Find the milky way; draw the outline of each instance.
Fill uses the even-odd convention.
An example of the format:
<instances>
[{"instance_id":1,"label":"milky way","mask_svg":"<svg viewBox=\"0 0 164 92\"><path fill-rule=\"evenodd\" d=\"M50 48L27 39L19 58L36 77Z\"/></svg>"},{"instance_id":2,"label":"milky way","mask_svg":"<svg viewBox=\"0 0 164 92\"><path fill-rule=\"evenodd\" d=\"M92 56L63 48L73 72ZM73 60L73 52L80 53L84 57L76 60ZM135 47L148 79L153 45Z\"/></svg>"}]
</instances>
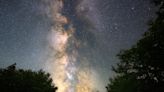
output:
<instances>
[{"instance_id":1,"label":"milky way","mask_svg":"<svg viewBox=\"0 0 164 92\"><path fill-rule=\"evenodd\" d=\"M1 60L0 63L0 67L5 67L16 62L19 68L21 68L37 70L41 68L51 73L54 82L59 88L58 92L94 92L96 91L105 92L105 87L108 82L109 77L113 76L113 73L111 71L111 65L115 65L118 60L116 56L121 49L125 49L131 47L141 36L147 29L147 21L154 17L154 13L155 9L149 1L150 0L0 0L0 56Z\"/></svg>"},{"instance_id":2,"label":"milky way","mask_svg":"<svg viewBox=\"0 0 164 92\"><path fill-rule=\"evenodd\" d=\"M51 67L49 71L50 71L52 77L55 84L59 87L58 91L61 92L91 92L93 89L93 83L91 77L91 71L88 67L82 66L85 68L77 68L78 66L74 64L79 63L77 62L78 50L76 49L80 48L81 44L76 38L73 33L77 31L73 28L73 23L71 23L71 18L68 22L68 18L62 14L62 10L64 5L64 2L61 0L54 0L50 2L51 3L49 7L50 12L48 15L51 19L52 17L52 22L53 24L50 31L50 35L48 35L48 39L50 44L51 50L51 54L49 54L53 57L49 57L49 60L47 60L51 63L48 63L47 67ZM65 28L65 25L69 26L67 27L69 28Z\"/></svg>"}]
</instances>

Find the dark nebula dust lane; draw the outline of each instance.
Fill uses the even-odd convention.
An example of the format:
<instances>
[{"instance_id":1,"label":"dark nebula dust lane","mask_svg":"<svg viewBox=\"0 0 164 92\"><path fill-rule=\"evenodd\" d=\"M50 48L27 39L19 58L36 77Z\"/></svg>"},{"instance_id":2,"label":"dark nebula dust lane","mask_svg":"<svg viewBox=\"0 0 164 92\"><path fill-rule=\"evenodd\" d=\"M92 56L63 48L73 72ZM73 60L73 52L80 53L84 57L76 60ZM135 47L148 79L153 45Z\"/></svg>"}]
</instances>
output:
<instances>
[{"instance_id":1,"label":"dark nebula dust lane","mask_svg":"<svg viewBox=\"0 0 164 92\"><path fill-rule=\"evenodd\" d=\"M128 48L132 46L142 35L147 29L147 21L155 17L154 13L155 9L149 0L0 0L0 59L0 67L5 67L14 63L15 61L18 65L18 67L27 69L28 68L35 70L42 68L47 71L50 72L54 82L59 88L58 92L94 92L96 91L105 92L105 88L108 78L114 76L111 70L111 66L118 62L118 58L116 56L120 50Z\"/></svg>"}]
</instances>

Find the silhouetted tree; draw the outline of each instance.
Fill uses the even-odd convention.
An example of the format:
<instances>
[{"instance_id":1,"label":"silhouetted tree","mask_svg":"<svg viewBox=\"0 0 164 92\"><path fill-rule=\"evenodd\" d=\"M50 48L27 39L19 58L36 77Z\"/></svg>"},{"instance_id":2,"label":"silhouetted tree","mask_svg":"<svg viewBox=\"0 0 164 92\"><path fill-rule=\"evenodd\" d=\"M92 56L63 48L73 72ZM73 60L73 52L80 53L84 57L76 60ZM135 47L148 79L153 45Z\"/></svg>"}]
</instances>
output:
<instances>
[{"instance_id":1,"label":"silhouetted tree","mask_svg":"<svg viewBox=\"0 0 164 92\"><path fill-rule=\"evenodd\" d=\"M136 45L135 45L131 48L127 50L121 51L118 55L120 61L115 68L114 66L113 69L116 72L117 76L111 80L109 81L111 82L107 87L107 91L110 92L164 92L164 0L154 0L155 4L158 5L159 9L157 13L157 18L149 24L150 28L149 29L144 35L142 39L138 41ZM131 88L132 86L136 88L132 89ZM127 83L129 86L129 87L125 84ZM126 90L124 90L122 89L126 88Z\"/></svg>"},{"instance_id":2,"label":"silhouetted tree","mask_svg":"<svg viewBox=\"0 0 164 92\"><path fill-rule=\"evenodd\" d=\"M0 69L0 92L55 92L57 90L57 86L56 88L52 83L52 79L50 78L50 74L46 73L45 72L41 70L37 72L32 71L30 70L16 69L16 64L14 64L10 66L5 69Z\"/></svg>"},{"instance_id":3,"label":"silhouetted tree","mask_svg":"<svg viewBox=\"0 0 164 92\"><path fill-rule=\"evenodd\" d=\"M140 82L134 77L136 76L130 75L126 75L122 76L117 76L113 78L110 79L110 84L108 84L106 88L107 90L107 92L139 92L140 88L139 89Z\"/></svg>"}]
</instances>

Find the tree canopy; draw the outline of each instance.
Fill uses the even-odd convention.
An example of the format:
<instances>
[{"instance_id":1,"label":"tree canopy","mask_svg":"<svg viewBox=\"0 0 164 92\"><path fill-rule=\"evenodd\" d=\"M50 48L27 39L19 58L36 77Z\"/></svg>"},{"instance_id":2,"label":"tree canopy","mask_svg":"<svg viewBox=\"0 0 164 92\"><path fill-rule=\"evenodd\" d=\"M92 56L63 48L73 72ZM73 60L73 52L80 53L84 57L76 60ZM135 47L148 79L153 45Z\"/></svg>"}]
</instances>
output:
<instances>
[{"instance_id":1,"label":"tree canopy","mask_svg":"<svg viewBox=\"0 0 164 92\"><path fill-rule=\"evenodd\" d=\"M164 92L164 0L154 0L155 4L159 7L159 10L157 12L157 18L149 24L149 29L137 43L132 48L122 51L118 54L120 61L115 68L114 66L113 69L116 73L118 75L114 77L116 78L110 79L110 84L106 85L108 86L106 87L108 92Z\"/></svg>"},{"instance_id":2,"label":"tree canopy","mask_svg":"<svg viewBox=\"0 0 164 92\"><path fill-rule=\"evenodd\" d=\"M4 69L0 69L0 92L55 92L57 90L57 86L56 88L52 83L52 79L50 78L50 74L46 73L45 72L41 70L36 72L30 70L16 69L16 64L14 64Z\"/></svg>"}]
</instances>

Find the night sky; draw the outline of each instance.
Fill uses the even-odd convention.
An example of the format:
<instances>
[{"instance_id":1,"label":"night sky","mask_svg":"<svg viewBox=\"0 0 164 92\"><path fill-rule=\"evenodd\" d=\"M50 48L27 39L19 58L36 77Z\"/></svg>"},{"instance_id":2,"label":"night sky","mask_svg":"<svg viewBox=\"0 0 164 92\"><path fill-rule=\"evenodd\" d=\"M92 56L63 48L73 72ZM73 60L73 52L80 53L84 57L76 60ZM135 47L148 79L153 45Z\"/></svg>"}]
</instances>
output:
<instances>
[{"instance_id":1,"label":"night sky","mask_svg":"<svg viewBox=\"0 0 164 92\"><path fill-rule=\"evenodd\" d=\"M54 41L49 41L50 37L48 37L54 35L57 37L53 39L57 42L63 41L64 48L61 52L67 54L65 56L77 58L75 59L71 58L70 60L76 63L69 63L70 67L76 68L76 71L84 70L85 71L89 71L91 79L97 83L90 88L94 90L98 90L101 92L105 92L105 87L108 82L108 80L113 74L110 67L119 61L116 56L120 50L129 48L133 45L141 38L143 33L149 29L147 25L149 20L155 17L155 9L153 5L149 0L0 0L0 67L5 67L12 64L16 62L18 67L21 68L36 70L43 69L52 72L51 67L53 67L51 64L55 57L52 53L56 53L60 48L54 47L56 50L52 51L51 43ZM61 36L61 40L60 39L59 31L55 31L51 32L52 29L57 30L55 29L58 25L62 27L66 36L71 33L71 37L68 37L68 42L65 44ZM69 81L70 83L77 84L81 81L76 74L73 73L72 75L77 77L73 77L73 81L76 81L76 83ZM55 9L57 7L57 2L62 2L62 9L60 10ZM61 23L60 18L63 15L62 19L66 19L69 23ZM59 19L54 19L58 17L56 17L53 17L59 14ZM70 32L66 30L75 30ZM52 45L58 45L57 43ZM53 57L53 59L49 59Z\"/></svg>"}]
</instances>

